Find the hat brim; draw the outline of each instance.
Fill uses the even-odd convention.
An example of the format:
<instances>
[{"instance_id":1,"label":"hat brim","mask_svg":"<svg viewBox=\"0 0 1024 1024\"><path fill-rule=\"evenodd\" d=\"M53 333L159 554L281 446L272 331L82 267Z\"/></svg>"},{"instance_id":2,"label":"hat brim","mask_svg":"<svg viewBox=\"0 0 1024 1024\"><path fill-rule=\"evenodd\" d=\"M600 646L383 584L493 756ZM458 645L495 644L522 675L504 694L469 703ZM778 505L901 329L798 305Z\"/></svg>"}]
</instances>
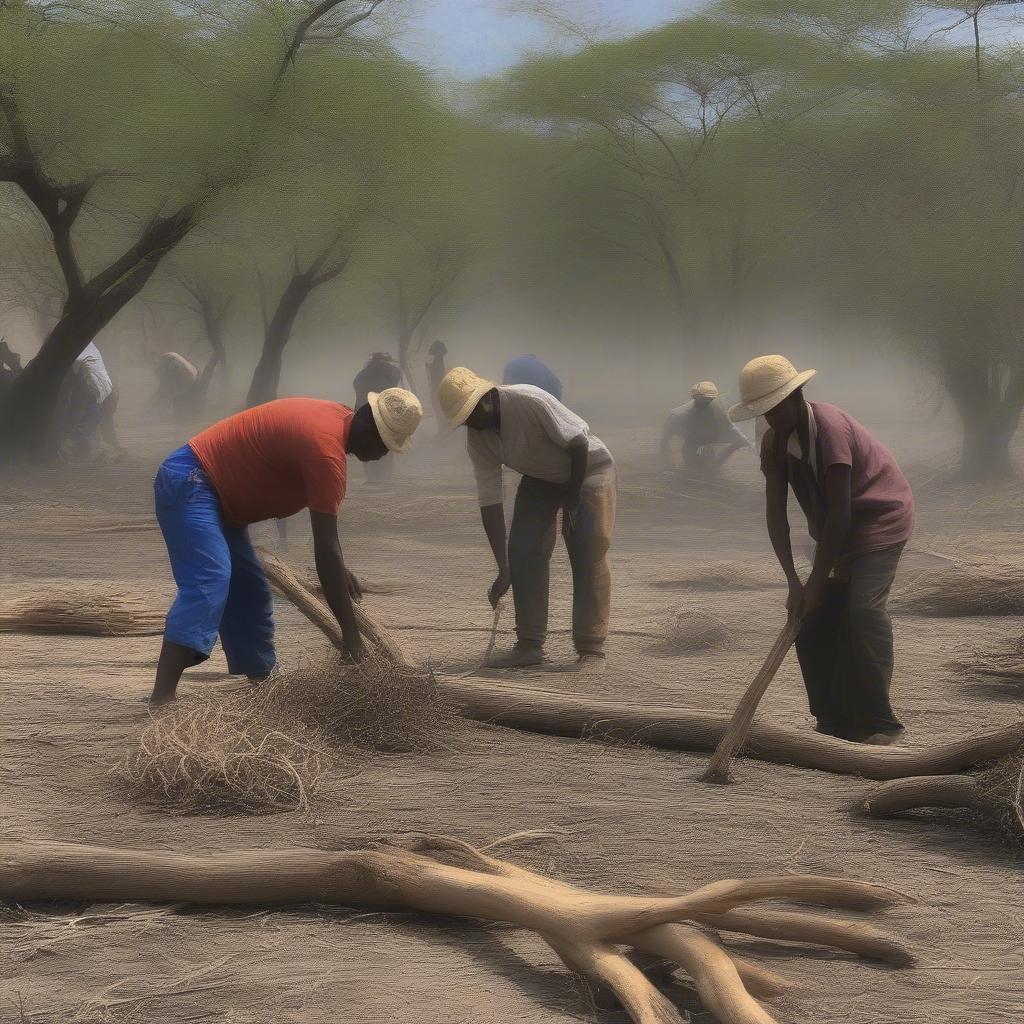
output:
<instances>
[{"instance_id":1,"label":"hat brim","mask_svg":"<svg viewBox=\"0 0 1024 1024\"><path fill-rule=\"evenodd\" d=\"M497 386L493 382L481 379L479 383L473 387L463 404L455 414L448 417L449 426L454 430L463 425L472 413L482 398Z\"/></svg>"},{"instance_id":2,"label":"hat brim","mask_svg":"<svg viewBox=\"0 0 1024 1024\"><path fill-rule=\"evenodd\" d=\"M773 409L817 374L816 369L811 369L798 374L783 386L756 400L744 403L739 403L731 407L729 411L729 418L734 422L740 422L752 419L765 414Z\"/></svg>"},{"instance_id":3,"label":"hat brim","mask_svg":"<svg viewBox=\"0 0 1024 1024\"><path fill-rule=\"evenodd\" d=\"M412 435L403 438L392 430L383 420L379 412L379 392L370 392L367 397L376 426L383 442L390 451L399 454L405 454L410 450L412 443Z\"/></svg>"}]
</instances>

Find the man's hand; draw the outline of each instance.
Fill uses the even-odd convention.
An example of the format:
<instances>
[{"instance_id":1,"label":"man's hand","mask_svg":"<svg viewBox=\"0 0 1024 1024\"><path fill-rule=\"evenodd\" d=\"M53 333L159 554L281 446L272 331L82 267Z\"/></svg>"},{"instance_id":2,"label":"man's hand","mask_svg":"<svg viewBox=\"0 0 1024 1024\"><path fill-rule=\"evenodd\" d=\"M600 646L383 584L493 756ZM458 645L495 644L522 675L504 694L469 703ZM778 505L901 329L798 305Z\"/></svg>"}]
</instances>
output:
<instances>
[{"instance_id":1,"label":"man's hand","mask_svg":"<svg viewBox=\"0 0 1024 1024\"><path fill-rule=\"evenodd\" d=\"M581 503L581 495L577 493L568 495L562 504L563 524L564 532L568 535L572 535L576 533L580 505Z\"/></svg>"},{"instance_id":2,"label":"man's hand","mask_svg":"<svg viewBox=\"0 0 1024 1024\"><path fill-rule=\"evenodd\" d=\"M824 601L825 591L825 581L812 577L803 589L803 604L801 617L805 618L820 607Z\"/></svg>"},{"instance_id":3,"label":"man's hand","mask_svg":"<svg viewBox=\"0 0 1024 1024\"><path fill-rule=\"evenodd\" d=\"M789 581L789 589L786 602L786 607L787 611L791 617L802 619L804 615L804 611L806 602L805 589L802 583L797 578Z\"/></svg>"},{"instance_id":4,"label":"man's hand","mask_svg":"<svg viewBox=\"0 0 1024 1024\"><path fill-rule=\"evenodd\" d=\"M346 570L347 576L347 588L352 601L359 603L362 599L363 593L360 582L356 576L350 571Z\"/></svg>"},{"instance_id":5,"label":"man's hand","mask_svg":"<svg viewBox=\"0 0 1024 1024\"><path fill-rule=\"evenodd\" d=\"M511 584L511 580L508 568L500 571L497 577L489 589L488 594L488 599L492 608L496 608L499 601L503 598L510 588Z\"/></svg>"}]
</instances>

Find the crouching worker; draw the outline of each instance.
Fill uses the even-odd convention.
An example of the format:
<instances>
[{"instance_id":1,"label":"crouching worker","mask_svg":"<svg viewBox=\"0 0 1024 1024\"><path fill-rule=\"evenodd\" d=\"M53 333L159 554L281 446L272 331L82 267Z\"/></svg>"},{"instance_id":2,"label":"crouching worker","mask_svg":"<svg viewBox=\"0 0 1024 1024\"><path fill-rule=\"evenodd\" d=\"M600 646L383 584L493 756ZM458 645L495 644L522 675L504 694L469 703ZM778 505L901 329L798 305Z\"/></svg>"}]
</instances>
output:
<instances>
[{"instance_id":1,"label":"crouching worker","mask_svg":"<svg viewBox=\"0 0 1024 1024\"><path fill-rule=\"evenodd\" d=\"M406 452L423 413L417 398L406 390L392 389L369 395L368 403L355 413L338 403L307 398L280 399L236 414L203 431L164 461L154 481L156 512L179 591L168 615L151 703L158 705L173 699L183 670L208 659L219 633L230 673L257 679L268 677L276 662L271 590L246 529L251 523L289 516L307 508L310 512L316 568L326 600L341 627L347 655L358 662L365 654L351 602L359 597L359 584L346 568L338 535L337 515L346 490L348 454L369 463L390 452Z\"/></svg>"},{"instance_id":2,"label":"crouching worker","mask_svg":"<svg viewBox=\"0 0 1024 1024\"><path fill-rule=\"evenodd\" d=\"M563 514L563 533L573 574L573 635L580 669L602 668L609 621L611 580L608 556L616 509L616 478L613 458L604 444L590 433L588 424L544 390L532 385L498 386L461 366L450 371L441 382L438 398L445 415L454 428L465 424L468 428L468 449L476 478L483 525L499 572L487 595L494 607L511 586L515 606L517 641L511 653L490 663L495 667L522 667L541 664L548 623L549 564L555 541L555 523L560 509ZM522 474L507 542L503 500L502 466Z\"/></svg>"},{"instance_id":3,"label":"crouching worker","mask_svg":"<svg viewBox=\"0 0 1024 1024\"><path fill-rule=\"evenodd\" d=\"M913 529L915 512L911 489L892 454L862 425L832 404L805 401L803 387L816 371L800 372L783 356L773 355L753 360L743 368L740 380L742 403L729 410L733 421L765 415L769 428L762 441L761 461L766 480L767 521L771 542L789 584L788 609L803 620L796 645L801 670L818 732L857 742L888 745L904 730L892 711L889 694L894 662L892 625L886 605L900 558ZM788 487L797 497L816 545L812 571L804 585L794 569L787 510Z\"/></svg>"}]
</instances>

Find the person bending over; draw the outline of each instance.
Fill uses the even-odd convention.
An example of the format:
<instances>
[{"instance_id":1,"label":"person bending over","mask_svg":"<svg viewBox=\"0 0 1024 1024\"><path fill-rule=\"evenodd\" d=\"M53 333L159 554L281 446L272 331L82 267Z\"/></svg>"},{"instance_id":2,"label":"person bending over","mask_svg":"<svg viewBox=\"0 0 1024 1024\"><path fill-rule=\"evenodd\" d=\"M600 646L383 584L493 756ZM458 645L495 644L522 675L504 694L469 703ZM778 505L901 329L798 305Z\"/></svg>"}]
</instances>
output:
<instances>
[{"instance_id":1,"label":"person bending over","mask_svg":"<svg viewBox=\"0 0 1024 1024\"><path fill-rule=\"evenodd\" d=\"M728 458L736 451L745 448L753 451L752 443L731 421L719 401L719 390L712 381L703 381L690 388L691 401L672 410L667 419L661 436L660 447L662 462L666 469L675 469L671 443L676 437L682 440L682 469L703 477L715 477Z\"/></svg>"},{"instance_id":2,"label":"person bending over","mask_svg":"<svg viewBox=\"0 0 1024 1024\"><path fill-rule=\"evenodd\" d=\"M310 510L316 570L327 602L341 627L348 658L361 661L365 653L351 602L361 596L356 578L346 569L338 533L337 516L346 491L348 455L370 463L391 451L406 452L423 413L416 396L398 388L368 395L368 403L356 412L337 403L308 398L283 398L236 414L200 433L162 462L154 483L156 513L179 591L168 615L151 700L155 706L173 699L184 669L207 660L219 634L230 673L265 679L276 665L272 598L268 581L247 533L249 524Z\"/></svg>"}]
</instances>

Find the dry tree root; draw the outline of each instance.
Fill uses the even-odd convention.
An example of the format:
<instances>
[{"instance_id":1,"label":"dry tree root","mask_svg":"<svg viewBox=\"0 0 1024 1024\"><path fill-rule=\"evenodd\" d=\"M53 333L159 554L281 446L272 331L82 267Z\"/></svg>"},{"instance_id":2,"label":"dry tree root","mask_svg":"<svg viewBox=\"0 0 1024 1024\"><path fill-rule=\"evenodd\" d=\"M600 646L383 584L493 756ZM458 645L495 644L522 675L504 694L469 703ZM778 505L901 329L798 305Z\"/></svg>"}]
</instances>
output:
<instances>
[{"instance_id":1,"label":"dry tree root","mask_svg":"<svg viewBox=\"0 0 1024 1024\"><path fill-rule=\"evenodd\" d=\"M145 607L130 592L98 588L92 590L81 587L45 592L16 600L0 607L0 631L32 634L106 636L157 635L163 632L165 615Z\"/></svg>"},{"instance_id":2,"label":"dry tree root","mask_svg":"<svg viewBox=\"0 0 1024 1024\"><path fill-rule=\"evenodd\" d=\"M505 922L535 931L571 969L611 991L636 1024L683 1024L679 1011L619 947L623 946L676 963L691 976L703 1003L723 1024L774 1024L774 1019L754 998L750 989L779 991L786 983L777 976L734 959L720 944L685 921L724 919L729 930L758 935L768 930L789 940L835 945L894 962L907 963L909 955L899 943L860 923L763 910L754 916L736 909L752 902L781 900L873 910L907 901L886 887L843 879L799 875L714 882L681 896L659 898L605 895L560 882L492 857L459 840L429 837L409 847L332 852L311 850L247 851L201 856L48 843L0 843L0 899L16 902L58 898L81 900L258 904L353 903Z\"/></svg>"},{"instance_id":3,"label":"dry tree root","mask_svg":"<svg viewBox=\"0 0 1024 1024\"><path fill-rule=\"evenodd\" d=\"M139 745L111 773L137 801L182 813L222 813L251 814L308 809L330 759L324 741L295 718L278 714L271 719L261 714L254 695L241 695L226 699L179 699L174 705L158 710L140 736Z\"/></svg>"},{"instance_id":4,"label":"dry tree root","mask_svg":"<svg viewBox=\"0 0 1024 1024\"><path fill-rule=\"evenodd\" d=\"M998 825L1011 843L1018 847L1024 846L1024 751L1018 751L1014 756L1001 759L976 775L948 775L903 778L887 782L873 789L863 801L862 809L873 817L885 817L918 808L951 808L966 809L978 812Z\"/></svg>"}]
</instances>

